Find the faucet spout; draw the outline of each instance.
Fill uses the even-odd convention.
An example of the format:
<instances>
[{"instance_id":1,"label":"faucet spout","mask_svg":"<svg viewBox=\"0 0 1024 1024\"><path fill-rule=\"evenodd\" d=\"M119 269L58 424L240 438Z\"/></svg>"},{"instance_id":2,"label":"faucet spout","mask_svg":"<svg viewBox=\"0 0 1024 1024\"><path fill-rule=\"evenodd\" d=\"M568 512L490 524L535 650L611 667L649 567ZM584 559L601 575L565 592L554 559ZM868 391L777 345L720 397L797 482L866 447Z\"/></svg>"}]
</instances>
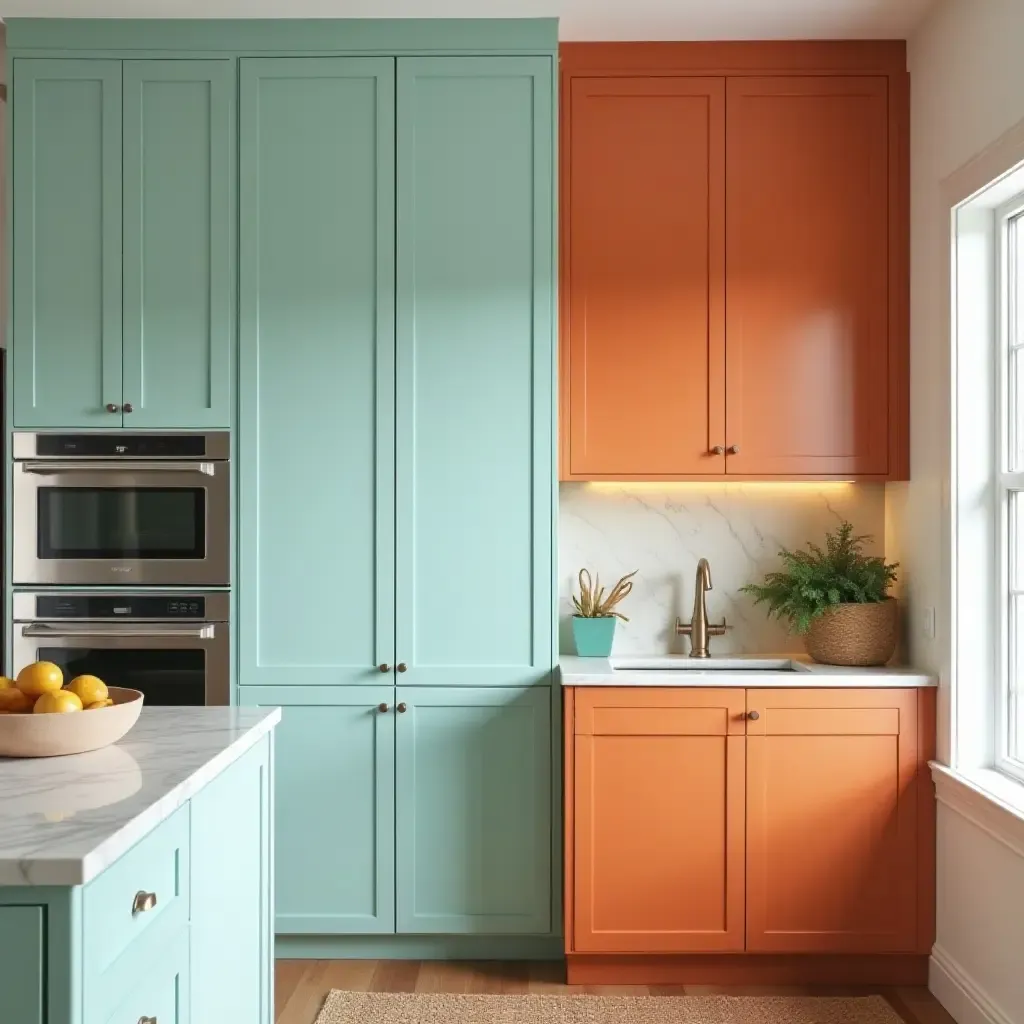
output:
<instances>
[{"instance_id":1,"label":"faucet spout","mask_svg":"<svg viewBox=\"0 0 1024 1024\"><path fill-rule=\"evenodd\" d=\"M689 635L691 640L690 658L709 658L708 642L711 636L722 635L728 627L724 619L721 624L710 624L708 620L705 595L712 587L710 567L708 560L702 557L698 562L696 573L693 611L690 623L685 624L677 619L676 628L677 635Z\"/></svg>"}]
</instances>

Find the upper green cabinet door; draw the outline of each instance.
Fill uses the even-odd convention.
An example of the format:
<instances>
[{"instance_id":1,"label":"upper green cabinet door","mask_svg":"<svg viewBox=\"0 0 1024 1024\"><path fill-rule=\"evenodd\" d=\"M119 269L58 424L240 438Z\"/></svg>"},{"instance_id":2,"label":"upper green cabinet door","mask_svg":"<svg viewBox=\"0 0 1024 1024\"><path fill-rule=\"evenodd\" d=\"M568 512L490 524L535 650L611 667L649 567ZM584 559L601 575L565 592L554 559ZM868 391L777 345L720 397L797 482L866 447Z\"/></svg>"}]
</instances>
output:
<instances>
[{"instance_id":1,"label":"upper green cabinet door","mask_svg":"<svg viewBox=\"0 0 1024 1024\"><path fill-rule=\"evenodd\" d=\"M122 72L121 61L17 58L13 63L12 113L13 175L13 266L11 358L14 426L19 427L120 427L122 340L121 278Z\"/></svg>"},{"instance_id":2,"label":"upper green cabinet door","mask_svg":"<svg viewBox=\"0 0 1024 1024\"><path fill-rule=\"evenodd\" d=\"M226 428L232 425L230 373L235 299L232 264L234 172L234 65L232 60L130 60L123 64L123 232L124 272L123 377L124 426L131 428Z\"/></svg>"},{"instance_id":3,"label":"upper green cabinet door","mask_svg":"<svg viewBox=\"0 0 1024 1024\"><path fill-rule=\"evenodd\" d=\"M240 323L239 678L241 685L341 685L381 683L378 665L394 663L394 60L370 58L242 59L241 64L240 129Z\"/></svg>"},{"instance_id":4,"label":"upper green cabinet door","mask_svg":"<svg viewBox=\"0 0 1024 1024\"><path fill-rule=\"evenodd\" d=\"M552 60L544 57L398 58L397 195L397 660L409 665L402 684L479 686L544 683L552 667L552 547L553 221Z\"/></svg>"}]
</instances>

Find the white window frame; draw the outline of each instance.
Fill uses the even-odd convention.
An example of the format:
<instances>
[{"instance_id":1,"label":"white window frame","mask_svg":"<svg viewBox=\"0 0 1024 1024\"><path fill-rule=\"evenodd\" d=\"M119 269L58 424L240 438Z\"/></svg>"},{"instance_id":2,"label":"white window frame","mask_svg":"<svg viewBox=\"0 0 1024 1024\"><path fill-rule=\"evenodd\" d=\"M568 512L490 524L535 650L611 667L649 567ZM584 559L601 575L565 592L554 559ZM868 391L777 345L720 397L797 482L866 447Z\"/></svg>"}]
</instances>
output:
<instances>
[{"instance_id":1,"label":"white window frame","mask_svg":"<svg viewBox=\"0 0 1024 1024\"><path fill-rule=\"evenodd\" d=\"M1024 193L1019 193L995 209L997 335L996 368L995 464L993 468L996 568L994 575L997 643L994 720L996 734L994 748L996 769L1024 782L1024 735L1017 737L1019 749L1011 749L1011 725L1022 718L1018 705L1024 697L1022 682L1011 677L1016 658L1013 646L1024 642L1024 636L1016 636L1011 628L1010 619L1014 595L1024 595L1024 586L1011 591L1010 569L1017 557L1015 539L1010 530L1010 493L1021 492L1018 504L1024 506L1024 467L1010 472L1011 456L1017 450L1016 425L1010 417L1011 394L1015 386L1014 351L1024 352L1024 325L1016 322L1024 313L1024 296L1018 296L1019 310L1011 299L1011 289L1017 283L1015 232L1024 231ZM1019 507L1018 515L1024 523L1024 507Z\"/></svg>"}]
</instances>

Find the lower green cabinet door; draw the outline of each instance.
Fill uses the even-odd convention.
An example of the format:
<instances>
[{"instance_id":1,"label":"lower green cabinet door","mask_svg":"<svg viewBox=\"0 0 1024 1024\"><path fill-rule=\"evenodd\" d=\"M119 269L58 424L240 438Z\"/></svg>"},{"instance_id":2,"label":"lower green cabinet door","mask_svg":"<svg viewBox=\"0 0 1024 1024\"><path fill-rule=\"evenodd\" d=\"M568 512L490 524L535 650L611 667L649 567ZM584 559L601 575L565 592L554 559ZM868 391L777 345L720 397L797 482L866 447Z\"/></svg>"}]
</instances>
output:
<instances>
[{"instance_id":1,"label":"lower green cabinet door","mask_svg":"<svg viewBox=\"0 0 1024 1024\"><path fill-rule=\"evenodd\" d=\"M36 906L0 906L0 982L0 1020L5 1024L43 1024L44 955L43 940L44 931L43 908Z\"/></svg>"},{"instance_id":2,"label":"lower green cabinet door","mask_svg":"<svg viewBox=\"0 0 1024 1024\"><path fill-rule=\"evenodd\" d=\"M275 820L276 932L282 934L390 933L394 931L394 740L395 732L394 691L392 686L326 687L286 685L239 687L243 705L282 706L284 715L275 735Z\"/></svg>"},{"instance_id":3,"label":"lower green cabinet door","mask_svg":"<svg viewBox=\"0 0 1024 1024\"><path fill-rule=\"evenodd\" d=\"M551 691L546 687L524 688L413 687L397 689L396 731L397 927L401 933L545 933L551 929Z\"/></svg>"},{"instance_id":4,"label":"lower green cabinet door","mask_svg":"<svg viewBox=\"0 0 1024 1024\"><path fill-rule=\"evenodd\" d=\"M255 1024L272 1024L273 1008L269 980L273 967L273 924L270 918L270 899L262 884L271 871L270 815L272 786L269 736L202 790L191 800L191 932L190 969L193 1017L197 1024L206 1021L246 1021Z\"/></svg>"}]
</instances>

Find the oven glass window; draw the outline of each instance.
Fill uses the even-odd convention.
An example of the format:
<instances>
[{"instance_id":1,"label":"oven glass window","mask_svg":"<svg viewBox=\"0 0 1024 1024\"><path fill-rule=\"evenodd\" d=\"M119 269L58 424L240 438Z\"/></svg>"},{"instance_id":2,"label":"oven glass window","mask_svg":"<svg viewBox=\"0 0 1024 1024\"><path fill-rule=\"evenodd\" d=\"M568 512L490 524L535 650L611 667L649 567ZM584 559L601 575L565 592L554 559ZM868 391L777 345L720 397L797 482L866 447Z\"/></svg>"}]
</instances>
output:
<instances>
[{"instance_id":1,"label":"oven glass window","mask_svg":"<svg viewBox=\"0 0 1024 1024\"><path fill-rule=\"evenodd\" d=\"M206 553L206 492L204 488L98 488L44 487L38 491L38 558L46 559L203 559Z\"/></svg>"},{"instance_id":2,"label":"oven glass window","mask_svg":"<svg viewBox=\"0 0 1024 1024\"><path fill-rule=\"evenodd\" d=\"M203 649L178 649L168 650L148 649L71 648L38 648L37 660L51 661L62 668L66 682L81 674L96 675L109 685L138 689L144 694L146 704L153 706L202 706L205 702L206 655Z\"/></svg>"}]
</instances>

